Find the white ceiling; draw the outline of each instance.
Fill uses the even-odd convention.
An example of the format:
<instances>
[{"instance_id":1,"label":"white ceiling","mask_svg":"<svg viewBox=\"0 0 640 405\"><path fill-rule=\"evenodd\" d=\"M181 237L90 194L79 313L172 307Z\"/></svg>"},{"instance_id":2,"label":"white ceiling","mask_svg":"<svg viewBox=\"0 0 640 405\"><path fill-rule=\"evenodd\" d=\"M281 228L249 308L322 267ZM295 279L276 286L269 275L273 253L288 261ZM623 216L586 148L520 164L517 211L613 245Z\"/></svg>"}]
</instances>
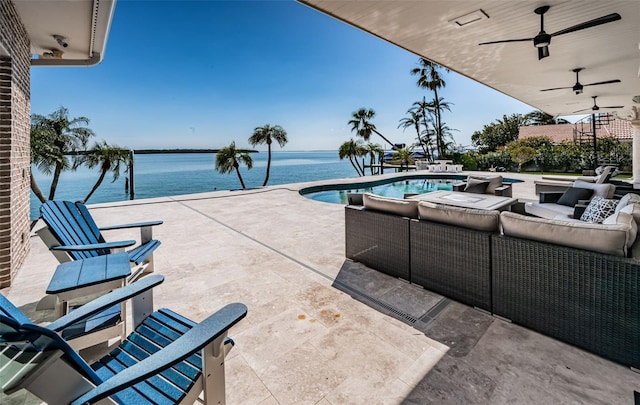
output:
<instances>
[{"instance_id":1,"label":"white ceiling","mask_svg":"<svg viewBox=\"0 0 640 405\"><path fill-rule=\"evenodd\" d=\"M618 112L625 115L633 104L632 97L640 94L640 0L524 1L482 0L411 0L358 1L340 0L299 0L300 2L352 25L553 115L568 115L575 111L590 108L593 104L592 96L598 96L598 106L625 106ZM544 5L552 6L545 15L545 31L550 34L583 22L614 13L620 14L621 20L571 33L553 37L549 46L550 56L540 60L532 41L478 46L480 42L535 37L540 30L540 18L533 10ZM580 83L585 84L615 79L620 79L621 83L585 87L583 94L575 95L571 89L544 92L540 89L575 85L575 74L570 70L580 67L586 68L580 74ZM480 9L489 17L462 27L456 26L449 21ZM600 112L612 112L601 108Z\"/></svg>"},{"instance_id":2,"label":"white ceiling","mask_svg":"<svg viewBox=\"0 0 640 405\"><path fill-rule=\"evenodd\" d=\"M31 41L31 52L34 56L33 65L85 65L99 63L104 55L109 30L115 7L116 0L13 0L16 9L25 26ZM53 35L59 35L65 38L69 46L63 47L57 42ZM44 53L54 53L62 50L61 58L42 58Z\"/></svg>"}]
</instances>

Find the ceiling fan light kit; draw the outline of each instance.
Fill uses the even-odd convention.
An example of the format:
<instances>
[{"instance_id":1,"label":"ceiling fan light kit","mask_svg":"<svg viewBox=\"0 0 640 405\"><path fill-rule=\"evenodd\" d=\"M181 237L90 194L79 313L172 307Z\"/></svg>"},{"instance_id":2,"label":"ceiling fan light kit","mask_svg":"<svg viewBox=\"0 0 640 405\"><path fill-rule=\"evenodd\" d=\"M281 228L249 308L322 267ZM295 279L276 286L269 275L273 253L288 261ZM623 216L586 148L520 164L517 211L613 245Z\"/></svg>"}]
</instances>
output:
<instances>
[{"instance_id":1,"label":"ceiling fan light kit","mask_svg":"<svg viewBox=\"0 0 640 405\"><path fill-rule=\"evenodd\" d=\"M596 102L596 100L598 96L592 96L594 105L591 108L575 111L572 113L578 113L590 111L590 110L594 112L598 111L602 108L609 109L621 109L625 107L623 106L598 106Z\"/></svg>"},{"instance_id":2,"label":"ceiling fan light kit","mask_svg":"<svg viewBox=\"0 0 640 405\"><path fill-rule=\"evenodd\" d=\"M544 89L539 91L550 91L566 89L571 89L577 95L582 94L585 86L603 85L606 84L620 83L621 81L618 79L616 79L586 84L580 84L579 75L580 71L587 69L582 67L581 68L577 68L570 70L576 74L576 83L571 87L563 87Z\"/></svg>"},{"instance_id":3,"label":"ceiling fan light kit","mask_svg":"<svg viewBox=\"0 0 640 405\"><path fill-rule=\"evenodd\" d=\"M547 5L539 7L534 10L534 13L540 15L540 31L535 37L531 38L516 39L493 41L480 43L479 45L484 45L513 42L523 42L532 41L534 46L538 49L538 60L542 59L550 55L548 47L549 47L552 37L566 34L581 30L616 21L621 19L621 15L614 13L591 20L569 27L551 34L546 33L544 30L544 15L551 7Z\"/></svg>"}]
</instances>

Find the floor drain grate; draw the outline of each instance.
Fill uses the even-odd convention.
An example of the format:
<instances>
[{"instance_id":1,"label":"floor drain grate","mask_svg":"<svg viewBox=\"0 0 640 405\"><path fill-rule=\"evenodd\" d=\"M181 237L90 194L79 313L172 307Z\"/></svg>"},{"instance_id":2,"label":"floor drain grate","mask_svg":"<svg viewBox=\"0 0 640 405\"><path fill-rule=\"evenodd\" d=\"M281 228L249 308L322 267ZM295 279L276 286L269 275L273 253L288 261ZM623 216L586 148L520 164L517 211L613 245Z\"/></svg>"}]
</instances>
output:
<instances>
[{"instance_id":1,"label":"floor drain grate","mask_svg":"<svg viewBox=\"0 0 640 405\"><path fill-rule=\"evenodd\" d=\"M427 326L436 319L449 304L451 301L450 299L443 297L440 301L425 313L419 320L424 323L424 326Z\"/></svg>"},{"instance_id":2,"label":"floor drain grate","mask_svg":"<svg viewBox=\"0 0 640 405\"><path fill-rule=\"evenodd\" d=\"M411 325L415 324L419 320L414 317L376 298L370 296L344 284L334 280L333 286L342 291L350 295L359 301L379 311Z\"/></svg>"}]
</instances>

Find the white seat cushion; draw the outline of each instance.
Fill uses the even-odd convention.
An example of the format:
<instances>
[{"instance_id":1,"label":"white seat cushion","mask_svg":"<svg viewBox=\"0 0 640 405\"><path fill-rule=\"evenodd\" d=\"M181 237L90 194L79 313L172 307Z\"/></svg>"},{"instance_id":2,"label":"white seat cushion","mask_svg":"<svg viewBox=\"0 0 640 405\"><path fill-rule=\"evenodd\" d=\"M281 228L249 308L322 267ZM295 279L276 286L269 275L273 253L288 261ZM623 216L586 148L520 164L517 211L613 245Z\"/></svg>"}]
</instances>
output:
<instances>
[{"instance_id":1,"label":"white seat cushion","mask_svg":"<svg viewBox=\"0 0 640 405\"><path fill-rule=\"evenodd\" d=\"M363 204L366 209L370 209L415 219L418 218L418 200L406 200L388 197L380 196L368 193L364 193L363 196Z\"/></svg>"},{"instance_id":2,"label":"white seat cushion","mask_svg":"<svg viewBox=\"0 0 640 405\"><path fill-rule=\"evenodd\" d=\"M560 215L564 216L568 219L573 217L574 207L570 207L558 204L550 203L525 203L525 212L531 215L537 216L542 218L553 219Z\"/></svg>"}]
</instances>

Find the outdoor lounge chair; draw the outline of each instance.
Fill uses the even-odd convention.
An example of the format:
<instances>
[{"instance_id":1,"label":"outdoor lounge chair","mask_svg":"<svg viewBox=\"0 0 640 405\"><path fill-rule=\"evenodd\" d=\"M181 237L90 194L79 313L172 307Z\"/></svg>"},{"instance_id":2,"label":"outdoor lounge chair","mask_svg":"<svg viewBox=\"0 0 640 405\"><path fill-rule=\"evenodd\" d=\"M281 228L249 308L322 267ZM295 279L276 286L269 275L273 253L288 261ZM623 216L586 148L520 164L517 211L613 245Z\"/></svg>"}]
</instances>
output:
<instances>
[{"instance_id":1,"label":"outdoor lounge chair","mask_svg":"<svg viewBox=\"0 0 640 405\"><path fill-rule=\"evenodd\" d=\"M124 250L125 248L135 245L136 240L129 240L113 242L106 242L100 231L133 228L140 228L141 244L127 252L131 263L136 266L128 280L133 281L144 273L150 273L154 271L153 253L161 242L152 238L152 226L163 224L163 221L153 221L102 227L98 227L84 204L67 201L48 201L40 207L42 218L47 226L37 230L38 234L60 263L72 260L78 260Z\"/></svg>"},{"instance_id":2,"label":"outdoor lounge chair","mask_svg":"<svg viewBox=\"0 0 640 405\"><path fill-rule=\"evenodd\" d=\"M535 180L534 182L536 195L542 192L564 192L571 186L571 182L576 181L582 181L590 183L601 184L609 183L611 179L616 172L616 166L606 166L598 176L580 176L576 177L572 176L543 176L541 180Z\"/></svg>"},{"instance_id":3,"label":"outdoor lounge chair","mask_svg":"<svg viewBox=\"0 0 640 405\"><path fill-rule=\"evenodd\" d=\"M609 182L612 177L617 174L616 170L616 166L602 166L596 169L597 175L593 176L580 176L576 177L570 176L542 176L542 180L565 181L572 181L579 180L598 184L605 183Z\"/></svg>"},{"instance_id":4,"label":"outdoor lounge chair","mask_svg":"<svg viewBox=\"0 0 640 405\"><path fill-rule=\"evenodd\" d=\"M148 289L151 282L162 281L162 276L154 275L105 295L46 327L35 325L7 300L2 305L0 316L0 384L2 392L9 395L23 388L50 404L86 404L98 402L124 404L157 404L194 403L203 390L205 403L225 404L224 358L233 346L233 341L226 337L228 330L246 315L246 306L239 303L230 304L197 324L165 308L152 313L152 304L146 301L148 311L134 312L135 331L115 349L98 361L88 365L54 329L87 317L135 294L137 289Z\"/></svg>"}]
</instances>

